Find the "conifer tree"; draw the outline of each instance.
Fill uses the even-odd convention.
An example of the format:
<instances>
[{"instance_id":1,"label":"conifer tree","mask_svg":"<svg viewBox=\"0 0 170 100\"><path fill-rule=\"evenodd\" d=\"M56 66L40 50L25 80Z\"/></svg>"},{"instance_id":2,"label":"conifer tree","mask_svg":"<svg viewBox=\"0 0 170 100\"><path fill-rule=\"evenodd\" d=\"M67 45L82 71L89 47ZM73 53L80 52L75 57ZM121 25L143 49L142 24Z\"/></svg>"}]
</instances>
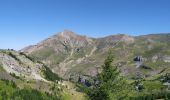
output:
<instances>
[{"instance_id":1,"label":"conifer tree","mask_svg":"<svg viewBox=\"0 0 170 100\"><path fill-rule=\"evenodd\" d=\"M122 92L125 87L126 86L124 81L122 77L121 78L120 73L117 67L112 65L113 61L113 57L114 58L111 52L110 51L109 55L105 61L103 66L102 67L102 71L99 75L98 73L97 80L99 81L99 85L94 86L94 87L90 92L89 90L90 94L89 92L89 98L92 100L114 100L121 99L124 95L123 96Z\"/></svg>"}]
</instances>

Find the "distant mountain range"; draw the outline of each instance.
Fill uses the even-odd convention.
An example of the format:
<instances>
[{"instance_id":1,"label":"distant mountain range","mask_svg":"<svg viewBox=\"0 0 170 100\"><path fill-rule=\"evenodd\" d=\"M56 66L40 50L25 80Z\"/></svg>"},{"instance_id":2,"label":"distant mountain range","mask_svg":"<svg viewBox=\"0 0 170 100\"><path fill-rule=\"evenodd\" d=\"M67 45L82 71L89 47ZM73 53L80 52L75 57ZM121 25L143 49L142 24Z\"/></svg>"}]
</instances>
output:
<instances>
[{"instance_id":1,"label":"distant mountain range","mask_svg":"<svg viewBox=\"0 0 170 100\"><path fill-rule=\"evenodd\" d=\"M170 64L170 33L162 34L154 34L139 36L130 36L122 34L113 35L101 38L92 38L85 36L78 35L70 30L65 30L56 34L35 45L29 46L21 50L21 51L32 57L41 61L47 65L53 72L58 74L61 78L68 79L72 77L76 77L78 75L83 75L94 76L101 71L101 67L110 50L112 51L115 57L114 60L114 65L118 66L121 71L122 75L126 76L129 79L147 78L156 77L162 74L168 73L170 70L169 64Z\"/></svg>"}]
</instances>

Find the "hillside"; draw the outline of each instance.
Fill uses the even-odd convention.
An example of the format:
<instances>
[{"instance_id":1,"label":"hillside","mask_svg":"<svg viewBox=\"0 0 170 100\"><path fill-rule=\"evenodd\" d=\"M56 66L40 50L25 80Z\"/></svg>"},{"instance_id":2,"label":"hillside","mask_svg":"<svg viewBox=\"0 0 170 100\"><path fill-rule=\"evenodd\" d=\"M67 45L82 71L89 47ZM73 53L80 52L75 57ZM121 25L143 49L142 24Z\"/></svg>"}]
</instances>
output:
<instances>
[{"instance_id":1,"label":"hillside","mask_svg":"<svg viewBox=\"0 0 170 100\"><path fill-rule=\"evenodd\" d=\"M106 58L109 50L113 51L115 58L114 64L118 66L121 70L122 75L126 76L129 79L148 78L160 74L164 74L168 72L169 68L168 66L170 62L170 48L169 44L170 38L170 34L154 34L142 36L130 36L123 34L114 35L101 38L92 38L85 36L78 35L71 31L66 30L57 34L35 45L27 47L21 51L27 54L32 57L40 60L44 63L48 65L52 71L56 73L63 78L68 79L73 77L74 78L80 75L86 75L95 76L100 70L105 58ZM135 61L134 58L139 58L140 60Z\"/></svg>"},{"instance_id":2,"label":"hillside","mask_svg":"<svg viewBox=\"0 0 170 100\"><path fill-rule=\"evenodd\" d=\"M26 55L24 53L18 52L12 49L7 49L9 50L0 50L0 99L3 100L53 100L68 100L77 99L79 100L79 98L82 100L84 99L84 94L79 92L75 91L76 88L72 83L63 81L46 66L45 64Z\"/></svg>"}]
</instances>

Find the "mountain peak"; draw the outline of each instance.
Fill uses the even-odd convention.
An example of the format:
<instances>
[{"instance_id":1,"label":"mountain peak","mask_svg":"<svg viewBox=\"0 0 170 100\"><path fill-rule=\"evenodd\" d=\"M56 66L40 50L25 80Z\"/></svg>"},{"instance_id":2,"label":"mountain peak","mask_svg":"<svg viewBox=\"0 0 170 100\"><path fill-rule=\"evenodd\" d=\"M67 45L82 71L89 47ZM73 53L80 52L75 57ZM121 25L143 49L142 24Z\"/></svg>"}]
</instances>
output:
<instances>
[{"instance_id":1,"label":"mountain peak","mask_svg":"<svg viewBox=\"0 0 170 100\"><path fill-rule=\"evenodd\" d=\"M75 33L73 31L66 29L65 28L63 32L68 33L66 32Z\"/></svg>"},{"instance_id":2,"label":"mountain peak","mask_svg":"<svg viewBox=\"0 0 170 100\"><path fill-rule=\"evenodd\" d=\"M69 30L65 30L62 32L58 33L58 36L67 37L73 36L77 35L73 32Z\"/></svg>"}]
</instances>

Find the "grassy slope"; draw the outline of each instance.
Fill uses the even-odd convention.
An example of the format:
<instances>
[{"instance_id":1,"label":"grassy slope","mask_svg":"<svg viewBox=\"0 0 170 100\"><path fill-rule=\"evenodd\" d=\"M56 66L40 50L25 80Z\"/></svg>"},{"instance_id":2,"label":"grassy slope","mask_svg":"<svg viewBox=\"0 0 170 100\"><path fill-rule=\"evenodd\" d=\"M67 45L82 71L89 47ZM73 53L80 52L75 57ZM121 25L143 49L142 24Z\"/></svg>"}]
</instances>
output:
<instances>
[{"instance_id":1,"label":"grassy slope","mask_svg":"<svg viewBox=\"0 0 170 100\"><path fill-rule=\"evenodd\" d=\"M62 97L63 95L63 100L87 100L84 93L78 92L76 90L75 84L74 84L70 82L66 82L64 83L68 86L67 90L66 88L64 89L65 93L63 93L63 94Z\"/></svg>"},{"instance_id":2,"label":"grassy slope","mask_svg":"<svg viewBox=\"0 0 170 100\"><path fill-rule=\"evenodd\" d=\"M52 99L52 96L50 97L46 94L43 92L42 92L29 88L20 89L18 88L14 85L12 84L15 84L10 81L6 81L8 80L4 81L0 80L0 99L3 100L10 100L12 98L15 100L21 100L25 99L24 100L30 99L34 100L32 99L41 100L48 100Z\"/></svg>"}]
</instances>

